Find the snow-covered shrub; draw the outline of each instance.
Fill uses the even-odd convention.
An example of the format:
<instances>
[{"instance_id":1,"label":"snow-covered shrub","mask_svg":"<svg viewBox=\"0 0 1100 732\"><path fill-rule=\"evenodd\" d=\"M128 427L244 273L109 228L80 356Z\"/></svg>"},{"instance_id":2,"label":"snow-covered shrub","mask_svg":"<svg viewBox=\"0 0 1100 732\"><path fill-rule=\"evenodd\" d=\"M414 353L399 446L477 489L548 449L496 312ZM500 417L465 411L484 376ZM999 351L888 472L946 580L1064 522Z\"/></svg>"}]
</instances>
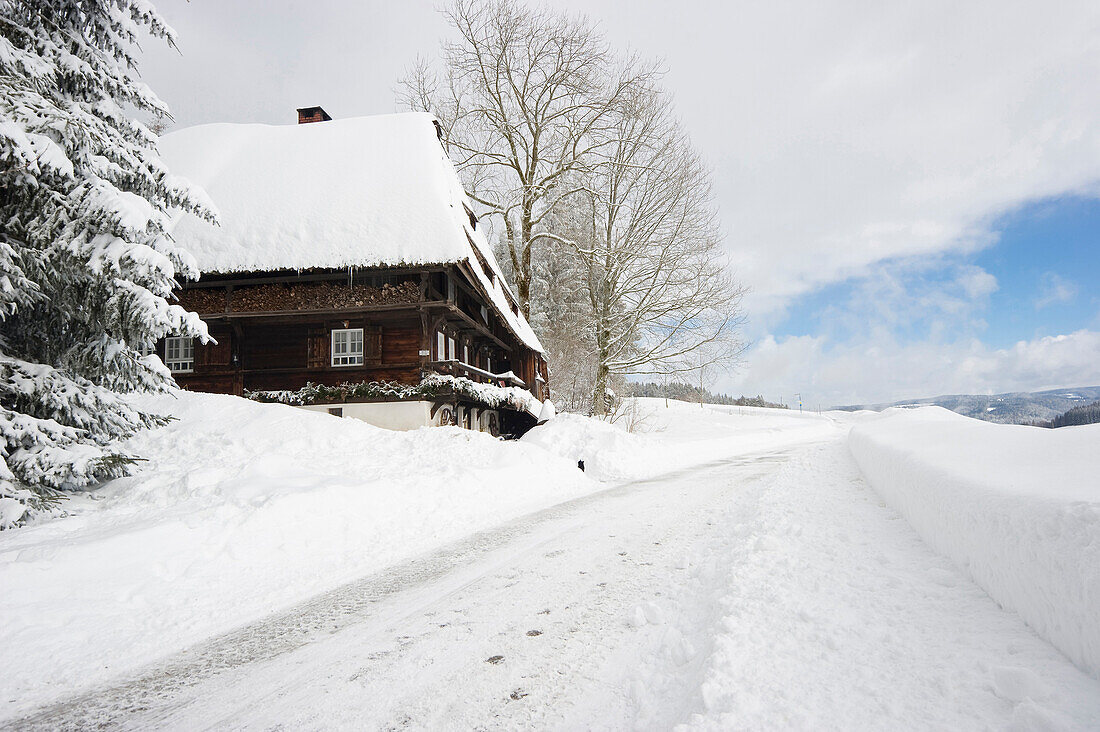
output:
<instances>
[{"instance_id":1,"label":"snow-covered shrub","mask_svg":"<svg viewBox=\"0 0 1100 732\"><path fill-rule=\"evenodd\" d=\"M503 387L475 382L465 377L431 374L418 385L406 385L395 382L381 381L346 383L336 386L307 383L305 387L295 391L284 390L270 391L246 391L245 396L252 400L269 403L280 403L295 406L329 403L341 403L370 399L385 399L408 400L432 399L452 393L466 397L492 409L506 408L529 412L537 416L543 405L527 391L519 387Z\"/></svg>"}]
</instances>

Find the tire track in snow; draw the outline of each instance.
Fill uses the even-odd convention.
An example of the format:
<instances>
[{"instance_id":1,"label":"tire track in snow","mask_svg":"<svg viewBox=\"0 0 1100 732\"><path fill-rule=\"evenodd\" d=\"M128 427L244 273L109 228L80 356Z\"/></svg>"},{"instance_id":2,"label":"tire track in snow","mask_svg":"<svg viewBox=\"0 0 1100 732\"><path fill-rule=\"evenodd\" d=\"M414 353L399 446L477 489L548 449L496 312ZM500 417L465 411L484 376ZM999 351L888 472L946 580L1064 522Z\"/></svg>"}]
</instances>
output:
<instances>
[{"instance_id":1,"label":"tire track in snow","mask_svg":"<svg viewBox=\"0 0 1100 732\"><path fill-rule=\"evenodd\" d=\"M401 614L413 614L440 597L448 595L507 565L516 555L533 549L551 538L583 524L593 506L624 500L647 491L662 490L667 483L750 466L765 464L769 470L784 459L792 450L741 455L702 464L643 480L617 485L537 512L467 538L319 596L292 609L218 637L150 666L122 683L96 688L0 725L5 730L128 728L136 719L163 719L187 698L188 691L227 672L281 656L357 624L375 621L379 605L399 594L421 595L416 602L403 605Z\"/></svg>"},{"instance_id":2,"label":"tire track in snow","mask_svg":"<svg viewBox=\"0 0 1100 732\"><path fill-rule=\"evenodd\" d=\"M637 720L637 696L607 668L648 668L659 681L676 677L676 683L649 685L659 698L648 707L666 717L664 709L679 709L697 687L684 672L685 659L669 653L662 640L680 626L705 651L706 621L691 627L698 606L706 606L723 585L712 554L703 547L704 563L676 561L719 534L730 502L751 511L760 491L756 481L775 473L774 463L786 457L689 474L619 501L589 505L584 522L543 532L544 541L513 553L496 570L481 572L475 580L391 618L379 617L283 657L248 669L248 678L233 674L193 691L196 703L151 721L170 728L351 728L360 729L571 728L563 714L589 690L597 692L599 719Z\"/></svg>"}]
</instances>

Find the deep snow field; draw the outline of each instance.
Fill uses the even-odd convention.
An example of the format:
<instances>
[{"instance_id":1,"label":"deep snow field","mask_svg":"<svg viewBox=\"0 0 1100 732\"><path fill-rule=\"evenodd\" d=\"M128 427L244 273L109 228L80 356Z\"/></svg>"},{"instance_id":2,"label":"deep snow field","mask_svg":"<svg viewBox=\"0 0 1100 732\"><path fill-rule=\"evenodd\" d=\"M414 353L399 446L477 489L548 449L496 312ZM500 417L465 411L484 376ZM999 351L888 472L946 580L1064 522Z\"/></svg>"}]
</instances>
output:
<instances>
[{"instance_id":1,"label":"deep snow field","mask_svg":"<svg viewBox=\"0 0 1100 732\"><path fill-rule=\"evenodd\" d=\"M698 462L809 434L832 434L832 424L756 410L734 425L723 415L682 404L652 430L667 430L673 442L665 445L662 432L634 436L615 426L566 414L547 438L507 442L457 428L430 428L400 433L282 405L262 404L234 397L181 391L172 395L140 398L147 407L178 418L167 427L139 435L122 448L149 461L140 473L67 500L68 517L0 534L0 648L8 649L0 673L0 719L126 673L131 669L478 530L603 487L595 478L647 477ZM728 426L718 439L712 429L716 421ZM586 474L575 467L585 457L592 466Z\"/></svg>"},{"instance_id":2,"label":"deep snow field","mask_svg":"<svg viewBox=\"0 0 1100 732\"><path fill-rule=\"evenodd\" d=\"M422 606L397 598L386 602L393 627L351 628L257 669L243 667L200 688L202 701L150 726L362 728L404 720L409 726L784 728L928 728L1100 729L1100 426L1045 430L980 423L936 409L817 414L640 399L634 417L637 431L565 413L513 443L449 427L394 433L351 420L229 397L181 392L145 401L179 420L136 438L124 448L149 460L141 472L68 501L69 516L0 534L0 727L39 707L124 681L194 645L250 624L498 525L534 525L531 555L504 544L488 567L453 581L445 610L463 621L439 624L440 607L424 604L424 632L410 634ZM554 649L524 662L537 641L492 640L503 628L537 619ZM575 506L561 533L550 533L539 517L558 504ZM506 644L502 666L462 666L463 650L482 660L494 643ZM348 649L359 649L383 676L362 686L362 658ZM499 697L498 681L529 690Z\"/></svg>"}]
</instances>

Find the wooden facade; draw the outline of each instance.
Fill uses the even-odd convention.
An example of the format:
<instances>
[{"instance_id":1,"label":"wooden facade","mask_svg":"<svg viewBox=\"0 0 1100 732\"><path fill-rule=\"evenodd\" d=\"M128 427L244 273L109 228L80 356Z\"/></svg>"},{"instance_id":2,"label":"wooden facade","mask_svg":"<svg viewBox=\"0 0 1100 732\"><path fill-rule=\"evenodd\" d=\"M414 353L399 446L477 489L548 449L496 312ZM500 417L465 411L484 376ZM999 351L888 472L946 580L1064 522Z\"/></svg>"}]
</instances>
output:
<instances>
[{"instance_id":1,"label":"wooden facade","mask_svg":"<svg viewBox=\"0 0 1100 732\"><path fill-rule=\"evenodd\" d=\"M224 275L204 274L198 282L186 284L178 294L181 305L200 314L216 344L186 343L193 358L169 361L165 341L157 346L181 387L202 391L242 395L247 391L299 390L308 383L335 386L347 383L382 382L417 385L432 372L466 377L476 382L527 388L540 401L549 397L547 364L540 353L528 347L513 333L490 300L480 290L466 263L417 268L360 268L290 272L255 272ZM341 358L333 350L350 330L356 349L354 359ZM504 421L531 418L503 415Z\"/></svg>"}]
</instances>

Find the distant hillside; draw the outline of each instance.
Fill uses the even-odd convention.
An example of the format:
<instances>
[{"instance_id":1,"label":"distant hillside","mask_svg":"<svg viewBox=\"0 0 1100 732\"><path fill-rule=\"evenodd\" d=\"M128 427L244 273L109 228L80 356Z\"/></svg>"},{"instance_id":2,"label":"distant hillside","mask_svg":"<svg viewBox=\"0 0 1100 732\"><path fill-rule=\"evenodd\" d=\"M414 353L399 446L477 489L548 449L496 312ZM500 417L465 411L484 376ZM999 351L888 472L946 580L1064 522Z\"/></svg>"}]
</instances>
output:
<instances>
[{"instance_id":1,"label":"distant hillside","mask_svg":"<svg viewBox=\"0 0 1100 732\"><path fill-rule=\"evenodd\" d=\"M651 397L675 399L688 402L697 402L701 401L708 404L762 407L786 409L786 405L768 402L762 396L750 397L743 396L735 397L725 394L716 394L704 388L700 399L700 389L695 386L679 382L664 384L649 382L628 382L625 391L627 396L638 397Z\"/></svg>"},{"instance_id":2,"label":"distant hillside","mask_svg":"<svg viewBox=\"0 0 1100 732\"><path fill-rule=\"evenodd\" d=\"M1036 426L1055 428L1100 423L1100 400L1089 404L1075 407L1047 422L1037 422Z\"/></svg>"},{"instance_id":3,"label":"distant hillside","mask_svg":"<svg viewBox=\"0 0 1100 732\"><path fill-rule=\"evenodd\" d=\"M1026 424L1049 421L1075 407L1088 404L1100 398L1100 386L1058 389L1038 392L1020 392L991 395L948 395L889 403L838 406L834 409L850 411L864 409L878 411L890 407L940 406L966 416L992 422L1010 424Z\"/></svg>"}]
</instances>

